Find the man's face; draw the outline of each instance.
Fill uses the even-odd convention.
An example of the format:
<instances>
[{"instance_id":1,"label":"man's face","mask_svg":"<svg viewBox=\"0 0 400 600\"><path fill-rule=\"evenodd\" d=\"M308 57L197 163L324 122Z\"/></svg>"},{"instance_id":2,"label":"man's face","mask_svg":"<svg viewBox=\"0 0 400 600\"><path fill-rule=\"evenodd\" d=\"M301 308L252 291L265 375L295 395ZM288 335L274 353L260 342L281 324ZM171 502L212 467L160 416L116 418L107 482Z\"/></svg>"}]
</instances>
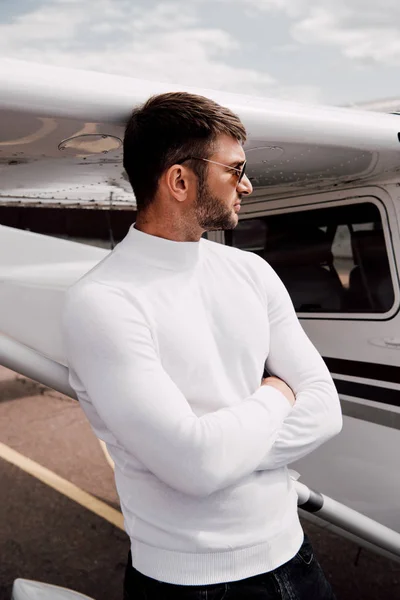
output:
<instances>
[{"instance_id":1,"label":"man's face","mask_svg":"<svg viewBox=\"0 0 400 600\"><path fill-rule=\"evenodd\" d=\"M207 162L207 172L204 182L200 183L194 208L197 221L200 228L206 231L234 229L238 223L238 213L240 209L240 203L243 195L252 193L252 186L245 174L238 184L239 172L233 169L241 169L245 160L245 154L241 145L237 140L222 133L217 139L214 154L208 158L211 162Z\"/></svg>"}]
</instances>

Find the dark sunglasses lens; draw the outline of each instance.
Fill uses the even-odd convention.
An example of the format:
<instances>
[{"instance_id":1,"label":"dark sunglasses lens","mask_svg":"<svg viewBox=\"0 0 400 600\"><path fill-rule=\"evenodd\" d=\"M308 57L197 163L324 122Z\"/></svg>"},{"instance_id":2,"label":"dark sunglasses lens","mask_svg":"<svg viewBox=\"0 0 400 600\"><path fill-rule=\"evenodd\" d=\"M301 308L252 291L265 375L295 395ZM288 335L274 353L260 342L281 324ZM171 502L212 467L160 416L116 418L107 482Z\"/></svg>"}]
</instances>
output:
<instances>
[{"instance_id":1,"label":"dark sunglasses lens","mask_svg":"<svg viewBox=\"0 0 400 600\"><path fill-rule=\"evenodd\" d=\"M242 168L238 181L239 184L242 179L245 173L246 166L246 162L245 162L242 167Z\"/></svg>"}]
</instances>

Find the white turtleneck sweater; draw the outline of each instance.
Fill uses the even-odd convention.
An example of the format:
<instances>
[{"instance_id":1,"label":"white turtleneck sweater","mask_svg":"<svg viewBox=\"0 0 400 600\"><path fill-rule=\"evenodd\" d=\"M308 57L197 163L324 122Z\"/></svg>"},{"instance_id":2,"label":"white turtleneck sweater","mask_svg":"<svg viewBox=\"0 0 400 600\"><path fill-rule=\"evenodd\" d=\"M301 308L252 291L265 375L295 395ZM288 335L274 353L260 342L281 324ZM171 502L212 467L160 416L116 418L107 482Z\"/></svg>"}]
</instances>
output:
<instances>
[{"instance_id":1,"label":"white turtleneck sweater","mask_svg":"<svg viewBox=\"0 0 400 600\"><path fill-rule=\"evenodd\" d=\"M202 239L198 242L176 242L143 233L132 226L124 240L103 260L67 292L63 324L71 384L97 436L105 441L115 465L115 477L135 568L149 577L165 582L184 585L212 584L242 579L271 570L291 559L302 545L303 533L297 516L297 497L285 465L304 456L341 430L341 415L338 397L326 365L301 328L285 288L271 267L257 255ZM294 390L296 401L293 409L283 394L269 386L260 386L265 364L269 372L283 379Z\"/></svg>"}]
</instances>

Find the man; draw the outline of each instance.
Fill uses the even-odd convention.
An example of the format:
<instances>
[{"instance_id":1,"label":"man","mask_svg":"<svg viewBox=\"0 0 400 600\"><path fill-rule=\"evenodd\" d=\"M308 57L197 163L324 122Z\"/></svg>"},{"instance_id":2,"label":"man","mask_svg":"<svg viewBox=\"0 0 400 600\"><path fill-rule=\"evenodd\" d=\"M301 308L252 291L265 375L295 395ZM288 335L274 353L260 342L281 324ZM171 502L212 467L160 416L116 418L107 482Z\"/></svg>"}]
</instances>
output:
<instances>
[{"instance_id":1,"label":"man","mask_svg":"<svg viewBox=\"0 0 400 600\"><path fill-rule=\"evenodd\" d=\"M124 143L124 165L136 196L138 215L125 238L112 253L69 290L64 313L64 328L71 383L97 436L105 441L115 464L115 478L131 546L125 581L125 599L257 599L326 600L334 597L298 521L296 494L286 466L310 452L342 429L339 401L331 378L322 360L300 326L285 288L269 265L257 255L208 241L200 236L206 231L236 228L241 199L253 190L245 173L244 126L233 112L203 97L182 93L171 93L153 97L133 113L127 125ZM264 366L275 376L262 379Z\"/></svg>"}]
</instances>

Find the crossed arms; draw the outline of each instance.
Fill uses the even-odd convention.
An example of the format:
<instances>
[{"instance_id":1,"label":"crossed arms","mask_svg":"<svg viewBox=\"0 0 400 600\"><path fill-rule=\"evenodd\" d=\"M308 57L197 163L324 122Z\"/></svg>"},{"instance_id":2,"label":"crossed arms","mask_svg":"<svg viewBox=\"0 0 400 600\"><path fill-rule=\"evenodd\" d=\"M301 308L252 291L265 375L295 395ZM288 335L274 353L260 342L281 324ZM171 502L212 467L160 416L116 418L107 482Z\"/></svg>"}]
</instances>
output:
<instances>
[{"instance_id":1,"label":"crossed arms","mask_svg":"<svg viewBox=\"0 0 400 600\"><path fill-rule=\"evenodd\" d=\"M155 347L151 332L139 308L126 299L121 290L99 283L79 286L68 293L63 318L63 327L69 366L76 373L100 417L121 445L167 485L183 493L195 496L205 496L229 486L254 471L279 468L302 457L340 431L342 423L339 401L332 379L322 359L301 328L286 290L272 270L273 287L270 291L268 313L271 337L267 369L288 384L295 394L296 400L293 408L284 395L272 386L263 385L239 404L197 417L184 396L163 368Z\"/></svg>"}]
</instances>

